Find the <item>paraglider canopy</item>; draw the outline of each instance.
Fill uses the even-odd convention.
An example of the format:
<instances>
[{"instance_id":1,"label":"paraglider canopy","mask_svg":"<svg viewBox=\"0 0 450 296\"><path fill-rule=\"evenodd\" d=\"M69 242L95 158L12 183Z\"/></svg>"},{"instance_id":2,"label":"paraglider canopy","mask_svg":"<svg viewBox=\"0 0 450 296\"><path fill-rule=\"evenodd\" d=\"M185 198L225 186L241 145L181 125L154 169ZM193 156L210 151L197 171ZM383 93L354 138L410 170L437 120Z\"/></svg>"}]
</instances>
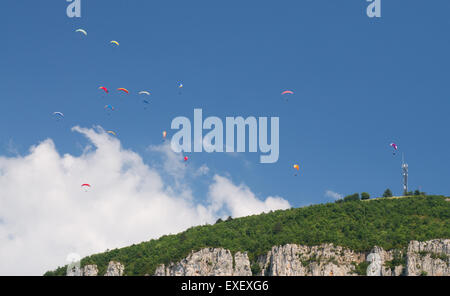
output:
<instances>
[{"instance_id":1,"label":"paraglider canopy","mask_svg":"<svg viewBox=\"0 0 450 296\"><path fill-rule=\"evenodd\" d=\"M186 162L187 162L189 158L186 156L184 158L185 163Z\"/></svg>"},{"instance_id":2,"label":"paraglider canopy","mask_svg":"<svg viewBox=\"0 0 450 296\"><path fill-rule=\"evenodd\" d=\"M393 143L391 143L390 146L394 149L393 154L394 155L395 155L397 150L398 150L398 148L397 144Z\"/></svg>"},{"instance_id":3,"label":"paraglider canopy","mask_svg":"<svg viewBox=\"0 0 450 296\"><path fill-rule=\"evenodd\" d=\"M114 107L110 105L105 105L104 109L107 109L114 110Z\"/></svg>"},{"instance_id":4,"label":"paraglider canopy","mask_svg":"<svg viewBox=\"0 0 450 296\"><path fill-rule=\"evenodd\" d=\"M87 183L83 184L82 183L81 187L86 193L91 187L91 185Z\"/></svg>"},{"instance_id":5,"label":"paraglider canopy","mask_svg":"<svg viewBox=\"0 0 450 296\"><path fill-rule=\"evenodd\" d=\"M164 130L162 134L164 139L167 137L167 132L165 131Z\"/></svg>"},{"instance_id":6,"label":"paraglider canopy","mask_svg":"<svg viewBox=\"0 0 450 296\"><path fill-rule=\"evenodd\" d=\"M107 94L109 92L107 88L103 86L100 86L99 89L101 89L105 91Z\"/></svg>"},{"instance_id":7,"label":"paraglider canopy","mask_svg":"<svg viewBox=\"0 0 450 296\"><path fill-rule=\"evenodd\" d=\"M119 46L119 42L118 42L114 40L110 41L111 44L115 44L113 45Z\"/></svg>"},{"instance_id":8,"label":"paraglider canopy","mask_svg":"<svg viewBox=\"0 0 450 296\"><path fill-rule=\"evenodd\" d=\"M141 94L150 95L150 92L146 91L141 91L137 94L143 95Z\"/></svg>"},{"instance_id":9,"label":"paraglider canopy","mask_svg":"<svg viewBox=\"0 0 450 296\"><path fill-rule=\"evenodd\" d=\"M299 171L299 165L298 164L294 164L293 167L295 169L298 171Z\"/></svg>"},{"instance_id":10,"label":"paraglider canopy","mask_svg":"<svg viewBox=\"0 0 450 296\"><path fill-rule=\"evenodd\" d=\"M112 135L116 136L116 133L113 131L107 131L107 133Z\"/></svg>"},{"instance_id":11,"label":"paraglider canopy","mask_svg":"<svg viewBox=\"0 0 450 296\"><path fill-rule=\"evenodd\" d=\"M294 92L289 90L286 90L282 92L281 95L292 94L290 95L294 94Z\"/></svg>"},{"instance_id":12,"label":"paraglider canopy","mask_svg":"<svg viewBox=\"0 0 450 296\"><path fill-rule=\"evenodd\" d=\"M87 31L83 29L79 28L81 29L78 29L74 32L80 32L84 34L86 37L87 35Z\"/></svg>"},{"instance_id":13,"label":"paraglider canopy","mask_svg":"<svg viewBox=\"0 0 450 296\"><path fill-rule=\"evenodd\" d=\"M64 114L61 112L55 112L52 114L56 116L57 115L60 117L64 117Z\"/></svg>"},{"instance_id":14,"label":"paraglider canopy","mask_svg":"<svg viewBox=\"0 0 450 296\"><path fill-rule=\"evenodd\" d=\"M116 90L121 91L122 91L128 94L129 92L127 89L123 88L119 88Z\"/></svg>"}]
</instances>

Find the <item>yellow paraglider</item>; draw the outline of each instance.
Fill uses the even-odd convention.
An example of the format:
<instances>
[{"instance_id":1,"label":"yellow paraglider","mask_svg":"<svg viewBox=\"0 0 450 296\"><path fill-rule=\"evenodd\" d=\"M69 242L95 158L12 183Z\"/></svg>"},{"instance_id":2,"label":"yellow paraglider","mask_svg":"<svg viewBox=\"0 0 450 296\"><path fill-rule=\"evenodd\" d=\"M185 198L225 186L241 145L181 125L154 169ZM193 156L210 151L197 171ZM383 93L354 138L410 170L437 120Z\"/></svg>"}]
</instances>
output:
<instances>
[{"instance_id":1,"label":"yellow paraglider","mask_svg":"<svg viewBox=\"0 0 450 296\"><path fill-rule=\"evenodd\" d=\"M115 44L115 45L119 46L119 42L118 42L114 40L110 41L111 44Z\"/></svg>"},{"instance_id":2,"label":"yellow paraglider","mask_svg":"<svg viewBox=\"0 0 450 296\"><path fill-rule=\"evenodd\" d=\"M295 176L297 176L297 173L299 170L299 165L297 164L295 164L294 163L293 168L297 170L297 172L296 171Z\"/></svg>"},{"instance_id":3,"label":"yellow paraglider","mask_svg":"<svg viewBox=\"0 0 450 296\"><path fill-rule=\"evenodd\" d=\"M163 131L162 135L163 133L163 139L165 140L167 136L167 132L165 131Z\"/></svg>"},{"instance_id":4,"label":"yellow paraglider","mask_svg":"<svg viewBox=\"0 0 450 296\"><path fill-rule=\"evenodd\" d=\"M112 135L117 136L115 132L113 131L107 131L107 133Z\"/></svg>"}]
</instances>

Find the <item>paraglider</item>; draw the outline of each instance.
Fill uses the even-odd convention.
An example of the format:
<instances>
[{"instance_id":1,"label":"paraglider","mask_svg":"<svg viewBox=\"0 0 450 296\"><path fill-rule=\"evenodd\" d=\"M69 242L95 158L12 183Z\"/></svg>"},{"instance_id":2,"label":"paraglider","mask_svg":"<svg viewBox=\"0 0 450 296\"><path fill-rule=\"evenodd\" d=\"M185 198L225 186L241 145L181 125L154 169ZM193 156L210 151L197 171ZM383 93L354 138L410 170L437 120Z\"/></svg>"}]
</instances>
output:
<instances>
[{"instance_id":1,"label":"paraglider","mask_svg":"<svg viewBox=\"0 0 450 296\"><path fill-rule=\"evenodd\" d=\"M148 95L149 97L150 93L151 92L145 91L141 91L137 94L143 95L142 94Z\"/></svg>"},{"instance_id":2,"label":"paraglider","mask_svg":"<svg viewBox=\"0 0 450 296\"><path fill-rule=\"evenodd\" d=\"M105 93L109 93L108 89L106 87L102 86L101 86L97 89L102 89Z\"/></svg>"},{"instance_id":3,"label":"paraglider","mask_svg":"<svg viewBox=\"0 0 450 296\"><path fill-rule=\"evenodd\" d=\"M58 115L62 117L64 117L64 114L61 112L54 112L53 115Z\"/></svg>"},{"instance_id":4,"label":"paraglider","mask_svg":"<svg viewBox=\"0 0 450 296\"><path fill-rule=\"evenodd\" d=\"M393 155L395 155L397 150L398 150L398 148L397 144L393 143L391 143L390 146L391 147L393 148Z\"/></svg>"},{"instance_id":5,"label":"paraglider","mask_svg":"<svg viewBox=\"0 0 450 296\"><path fill-rule=\"evenodd\" d=\"M288 101L288 98L289 96L294 94L294 92L290 90L286 90L282 92L281 95L281 96L286 98L286 101Z\"/></svg>"},{"instance_id":6,"label":"paraglider","mask_svg":"<svg viewBox=\"0 0 450 296\"><path fill-rule=\"evenodd\" d=\"M128 94L129 92L127 89L123 88L119 88L116 90L121 91L122 91Z\"/></svg>"},{"instance_id":7,"label":"paraglider","mask_svg":"<svg viewBox=\"0 0 450 296\"><path fill-rule=\"evenodd\" d=\"M299 170L299 165L297 164L295 164L294 163L293 168L297 170L297 172L296 171L295 176L297 176L297 173Z\"/></svg>"},{"instance_id":8,"label":"paraglider","mask_svg":"<svg viewBox=\"0 0 450 296\"><path fill-rule=\"evenodd\" d=\"M110 113L116 109L112 106L110 105L105 105L104 109L108 114L108 115L112 114Z\"/></svg>"},{"instance_id":9,"label":"paraglider","mask_svg":"<svg viewBox=\"0 0 450 296\"><path fill-rule=\"evenodd\" d=\"M145 105L144 109L147 109L147 106L151 103L149 101L144 99L143 101L142 101Z\"/></svg>"},{"instance_id":10,"label":"paraglider","mask_svg":"<svg viewBox=\"0 0 450 296\"><path fill-rule=\"evenodd\" d=\"M189 158L186 156L184 158L185 163L186 162L187 162Z\"/></svg>"},{"instance_id":11,"label":"paraglider","mask_svg":"<svg viewBox=\"0 0 450 296\"><path fill-rule=\"evenodd\" d=\"M63 113L61 112L54 112L53 114L54 118L55 116L57 120L59 120L65 117Z\"/></svg>"},{"instance_id":12,"label":"paraglider","mask_svg":"<svg viewBox=\"0 0 450 296\"><path fill-rule=\"evenodd\" d=\"M112 135L117 136L117 134L113 131L107 131L107 133Z\"/></svg>"},{"instance_id":13,"label":"paraglider","mask_svg":"<svg viewBox=\"0 0 450 296\"><path fill-rule=\"evenodd\" d=\"M178 83L177 81L177 87L179 90L179 95L183 94L182 93L183 84L180 80Z\"/></svg>"},{"instance_id":14,"label":"paraglider","mask_svg":"<svg viewBox=\"0 0 450 296\"><path fill-rule=\"evenodd\" d=\"M78 29L74 32L79 32L85 35L86 37L87 35L87 31L83 29L79 28L81 29Z\"/></svg>"},{"instance_id":15,"label":"paraglider","mask_svg":"<svg viewBox=\"0 0 450 296\"><path fill-rule=\"evenodd\" d=\"M285 91L284 91L280 94L283 95L289 94L293 95L295 93L293 91L287 90Z\"/></svg>"},{"instance_id":16,"label":"paraglider","mask_svg":"<svg viewBox=\"0 0 450 296\"><path fill-rule=\"evenodd\" d=\"M163 140L164 142L167 136L167 132L165 131L164 130L162 134L163 136Z\"/></svg>"},{"instance_id":17,"label":"paraglider","mask_svg":"<svg viewBox=\"0 0 450 296\"><path fill-rule=\"evenodd\" d=\"M81 187L85 192L89 191L89 190L91 187L91 185L86 183L84 184L82 184Z\"/></svg>"},{"instance_id":18,"label":"paraglider","mask_svg":"<svg viewBox=\"0 0 450 296\"><path fill-rule=\"evenodd\" d=\"M118 42L114 40L113 40L109 42L111 43L109 44L113 44L117 46L120 46L119 42Z\"/></svg>"}]
</instances>

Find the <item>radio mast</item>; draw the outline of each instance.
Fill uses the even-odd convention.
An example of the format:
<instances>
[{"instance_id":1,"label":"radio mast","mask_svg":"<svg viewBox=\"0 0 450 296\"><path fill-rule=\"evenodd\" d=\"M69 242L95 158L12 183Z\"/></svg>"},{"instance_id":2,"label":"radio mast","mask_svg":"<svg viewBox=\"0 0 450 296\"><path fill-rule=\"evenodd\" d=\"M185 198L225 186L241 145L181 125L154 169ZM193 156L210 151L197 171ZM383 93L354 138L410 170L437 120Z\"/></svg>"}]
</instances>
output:
<instances>
[{"instance_id":1,"label":"radio mast","mask_svg":"<svg viewBox=\"0 0 450 296\"><path fill-rule=\"evenodd\" d=\"M403 183L403 187L404 195L406 196L408 192L408 163L407 165L404 161L404 156L402 152L402 169Z\"/></svg>"}]
</instances>

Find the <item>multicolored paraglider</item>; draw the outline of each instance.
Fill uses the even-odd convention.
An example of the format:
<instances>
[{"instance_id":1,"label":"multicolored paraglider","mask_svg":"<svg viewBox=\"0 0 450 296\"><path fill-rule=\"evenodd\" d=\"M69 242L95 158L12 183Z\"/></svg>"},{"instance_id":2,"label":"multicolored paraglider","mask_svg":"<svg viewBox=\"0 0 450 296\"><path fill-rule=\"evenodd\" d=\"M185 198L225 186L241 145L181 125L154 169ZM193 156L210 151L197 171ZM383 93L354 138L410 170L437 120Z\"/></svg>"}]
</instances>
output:
<instances>
[{"instance_id":1,"label":"multicolored paraglider","mask_svg":"<svg viewBox=\"0 0 450 296\"><path fill-rule=\"evenodd\" d=\"M391 147L393 148L393 155L395 155L398 149L398 148L397 144L393 143L391 143L390 146Z\"/></svg>"},{"instance_id":2,"label":"multicolored paraglider","mask_svg":"<svg viewBox=\"0 0 450 296\"><path fill-rule=\"evenodd\" d=\"M110 113L116 109L112 106L110 105L105 105L104 109L108 114L108 115L112 114Z\"/></svg>"},{"instance_id":3,"label":"multicolored paraglider","mask_svg":"<svg viewBox=\"0 0 450 296\"><path fill-rule=\"evenodd\" d=\"M80 28L80 29L75 30L75 32L79 32L85 35L86 37L87 35L87 31L83 29Z\"/></svg>"},{"instance_id":4,"label":"multicolored paraglider","mask_svg":"<svg viewBox=\"0 0 450 296\"><path fill-rule=\"evenodd\" d=\"M117 46L121 46L120 45L118 41L113 40L109 42L111 43L109 44L113 44Z\"/></svg>"},{"instance_id":5,"label":"multicolored paraglider","mask_svg":"<svg viewBox=\"0 0 450 296\"><path fill-rule=\"evenodd\" d=\"M286 101L288 101L288 96L293 95L294 93L294 92L290 90L286 90L282 92L281 95L281 96L286 98Z\"/></svg>"},{"instance_id":6,"label":"multicolored paraglider","mask_svg":"<svg viewBox=\"0 0 450 296\"><path fill-rule=\"evenodd\" d=\"M113 135L113 136L117 136L117 134L113 131L107 131L107 133Z\"/></svg>"},{"instance_id":7,"label":"multicolored paraglider","mask_svg":"<svg viewBox=\"0 0 450 296\"><path fill-rule=\"evenodd\" d=\"M116 90L121 91L122 91L128 94L129 94L129 91L127 89L123 88L119 88Z\"/></svg>"},{"instance_id":8,"label":"multicolored paraglider","mask_svg":"<svg viewBox=\"0 0 450 296\"><path fill-rule=\"evenodd\" d=\"M295 92L288 90L286 90L282 92L281 95L291 94L292 96L294 93Z\"/></svg>"}]
</instances>

